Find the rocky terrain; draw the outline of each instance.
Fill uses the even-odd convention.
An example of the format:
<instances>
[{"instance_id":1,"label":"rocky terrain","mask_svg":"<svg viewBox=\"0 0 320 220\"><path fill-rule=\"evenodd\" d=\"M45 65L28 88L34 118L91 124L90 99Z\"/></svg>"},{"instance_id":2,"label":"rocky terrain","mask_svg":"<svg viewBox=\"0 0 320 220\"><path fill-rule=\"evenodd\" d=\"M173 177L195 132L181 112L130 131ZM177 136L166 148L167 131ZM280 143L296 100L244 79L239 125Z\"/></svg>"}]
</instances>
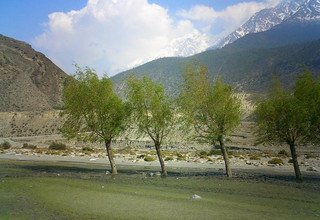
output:
<instances>
[{"instance_id":1,"label":"rocky terrain","mask_svg":"<svg viewBox=\"0 0 320 220\"><path fill-rule=\"evenodd\" d=\"M29 45L23 42L1 35L0 36L0 112L19 111L36 111L56 109L61 108L62 102L62 91L63 85L69 76L53 63L44 55L36 51Z\"/></svg>"}]
</instances>

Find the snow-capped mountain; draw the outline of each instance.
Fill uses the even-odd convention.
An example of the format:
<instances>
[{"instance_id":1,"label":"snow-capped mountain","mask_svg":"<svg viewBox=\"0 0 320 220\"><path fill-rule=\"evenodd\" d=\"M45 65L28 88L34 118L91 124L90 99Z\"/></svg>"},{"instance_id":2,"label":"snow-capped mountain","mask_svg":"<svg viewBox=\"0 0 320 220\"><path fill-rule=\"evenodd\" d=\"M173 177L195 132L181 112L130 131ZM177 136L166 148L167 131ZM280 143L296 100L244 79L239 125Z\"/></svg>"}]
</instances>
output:
<instances>
[{"instance_id":1,"label":"snow-capped mountain","mask_svg":"<svg viewBox=\"0 0 320 220\"><path fill-rule=\"evenodd\" d=\"M305 3L300 6L297 12L290 17L287 21L311 21L320 20L320 0L306 0Z\"/></svg>"},{"instance_id":2,"label":"snow-capped mountain","mask_svg":"<svg viewBox=\"0 0 320 220\"><path fill-rule=\"evenodd\" d=\"M217 48L222 47L233 42L238 39L250 33L256 33L268 30L277 25L281 23L296 13L300 8L300 6L306 1L300 0L285 0L281 2L276 6L277 7L264 9L258 12L254 15L244 24L226 37L224 38L211 48Z\"/></svg>"}]
</instances>

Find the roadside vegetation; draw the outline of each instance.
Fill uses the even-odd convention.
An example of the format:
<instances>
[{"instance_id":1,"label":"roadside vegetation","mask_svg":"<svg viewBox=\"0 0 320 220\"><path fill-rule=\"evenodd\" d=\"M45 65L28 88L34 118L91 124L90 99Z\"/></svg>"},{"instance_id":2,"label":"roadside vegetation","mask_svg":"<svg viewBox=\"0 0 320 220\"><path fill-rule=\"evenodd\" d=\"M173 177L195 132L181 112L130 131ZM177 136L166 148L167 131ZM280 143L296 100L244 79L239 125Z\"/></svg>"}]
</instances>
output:
<instances>
[{"instance_id":1,"label":"roadside vegetation","mask_svg":"<svg viewBox=\"0 0 320 220\"><path fill-rule=\"evenodd\" d=\"M234 94L231 87L223 82L221 78L218 75L213 84L209 76L209 73L207 67L200 65L187 67L184 76L184 83L181 95L180 96L181 111L183 116L185 116L185 121L192 126L196 133L193 137L198 141L207 143L213 146L215 146L218 142L225 162L226 175L232 178L232 173L225 143L226 136L230 134L240 124L241 114L241 106L240 101Z\"/></svg>"},{"instance_id":2,"label":"roadside vegetation","mask_svg":"<svg viewBox=\"0 0 320 220\"><path fill-rule=\"evenodd\" d=\"M77 138L84 141L95 142L103 142L106 148L108 157L111 167L111 174L117 174L117 168L113 157L111 144L112 140L124 131L126 127L126 122L130 112L128 110L126 105L114 91L112 83L110 79L106 77L99 79L95 71L89 68L82 69L77 66L77 71L74 77L67 85L64 90L64 96L65 110L62 115L66 118L62 131L67 138Z\"/></svg>"},{"instance_id":3,"label":"roadside vegetation","mask_svg":"<svg viewBox=\"0 0 320 220\"><path fill-rule=\"evenodd\" d=\"M320 110L320 82L315 81L310 73L306 71L297 80L293 91L287 91L282 88L279 80L275 79L274 83L266 99L261 101L258 105L256 110L257 124L257 131L258 141L264 143L268 143L276 145L282 144L286 144L289 146L296 177L298 181L302 181L301 171L300 171L296 147L314 143L319 144Z\"/></svg>"},{"instance_id":4,"label":"roadside vegetation","mask_svg":"<svg viewBox=\"0 0 320 220\"><path fill-rule=\"evenodd\" d=\"M218 76L214 79L210 79L207 67L200 64L190 65L185 68L184 79L180 95L175 99L167 95L162 85L146 77L139 78L131 77L126 80L124 97L120 97L115 91L111 80L107 77L99 78L93 69L78 67L74 78L68 82L64 90L64 110L61 115L66 119L61 131L67 138L80 140L86 142L100 142L104 143L112 174L117 174L117 170L111 143L128 130L135 131L136 138L149 138L153 143L155 150L137 155L129 147L119 150L119 154L128 152L138 160L149 162L159 159L162 177L167 177L166 162L175 161L199 161L212 163L216 160L224 160L226 177L233 177L229 161L233 158L237 160L246 160L246 165L264 163L265 155L268 159L268 164L275 165L284 165L284 159L290 154L286 150L281 150L274 154L263 153L254 153L246 157L238 152L228 151L229 137L240 124L242 113L241 101L236 94L231 86L227 84ZM276 80L266 97L258 101L254 116L257 123L256 132L257 142L276 145L288 144L291 158L297 181L302 180L296 147L311 144L318 145L320 141L320 81L314 79L309 72L305 71L298 79L293 90L286 90L282 88L280 82ZM195 142L204 143L212 147L212 150L196 152L192 157L191 152L169 152L162 149L172 132L179 131L185 139ZM56 155L66 155L73 151L62 143L51 143L48 149L26 144L22 148ZM95 149L86 146L82 148L80 155L100 154ZM2 152L11 147L9 143L1 143L0 148Z\"/></svg>"}]
</instances>

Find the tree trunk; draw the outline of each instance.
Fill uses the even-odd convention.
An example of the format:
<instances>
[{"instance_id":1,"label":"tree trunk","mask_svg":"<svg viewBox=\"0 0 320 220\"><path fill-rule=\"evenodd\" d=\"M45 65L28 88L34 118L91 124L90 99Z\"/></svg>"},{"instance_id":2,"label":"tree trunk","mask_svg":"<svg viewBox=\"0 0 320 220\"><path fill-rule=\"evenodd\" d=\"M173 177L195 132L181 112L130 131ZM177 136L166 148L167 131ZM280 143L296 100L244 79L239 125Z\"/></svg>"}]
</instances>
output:
<instances>
[{"instance_id":1,"label":"tree trunk","mask_svg":"<svg viewBox=\"0 0 320 220\"><path fill-rule=\"evenodd\" d=\"M225 165L226 173L227 177L231 178L232 176L231 167L230 169L230 164L228 156L226 149L224 145L223 137L221 138L219 138L219 140L221 151L222 152L225 163Z\"/></svg>"},{"instance_id":2,"label":"tree trunk","mask_svg":"<svg viewBox=\"0 0 320 220\"><path fill-rule=\"evenodd\" d=\"M302 178L298 162L297 157L296 149L295 148L295 144L293 143L291 143L289 144L292 158L293 162L293 164L294 168L297 181L302 181Z\"/></svg>"},{"instance_id":3,"label":"tree trunk","mask_svg":"<svg viewBox=\"0 0 320 220\"><path fill-rule=\"evenodd\" d=\"M107 153L111 168L111 172L113 175L117 174L117 171L116 164L115 164L112 152L111 144L111 140L109 141L105 141L105 145L106 147Z\"/></svg>"},{"instance_id":4,"label":"tree trunk","mask_svg":"<svg viewBox=\"0 0 320 220\"><path fill-rule=\"evenodd\" d=\"M155 143L155 146L158 158L160 162L161 168L162 172L161 170L162 177L166 177L167 175L167 173L164 162L162 157L160 148L161 148L160 144L159 143Z\"/></svg>"}]
</instances>

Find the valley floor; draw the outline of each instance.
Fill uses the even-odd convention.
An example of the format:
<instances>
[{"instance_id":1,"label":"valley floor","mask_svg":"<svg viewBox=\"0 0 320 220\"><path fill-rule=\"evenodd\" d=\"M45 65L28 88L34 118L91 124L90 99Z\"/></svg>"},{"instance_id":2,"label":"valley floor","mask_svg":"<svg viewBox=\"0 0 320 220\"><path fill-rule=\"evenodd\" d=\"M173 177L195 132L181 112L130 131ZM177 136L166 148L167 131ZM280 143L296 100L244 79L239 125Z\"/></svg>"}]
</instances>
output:
<instances>
[{"instance_id":1,"label":"valley floor","mask_svg":"<svg viewBox=\"0 0 320 220\"><path fill-rule=\"evenodd\" d=\"M115 177L105 174L105 166L100 163L90 163L47 161L23 161L0 159L0 219L320 219L320 175L305 175L304 183L296 183L292 177L282 173L264 174L247 170L235 170L235 178L227 179L222 172L216 169L207 170L189 169L181 168L177 169L169 168L169 178L154 177L144 174L157 171L155 167L133 166L119 165L119 175ZM201 197L198 199L191 199L195 194Z\"/></svg>"}]
</instances>

